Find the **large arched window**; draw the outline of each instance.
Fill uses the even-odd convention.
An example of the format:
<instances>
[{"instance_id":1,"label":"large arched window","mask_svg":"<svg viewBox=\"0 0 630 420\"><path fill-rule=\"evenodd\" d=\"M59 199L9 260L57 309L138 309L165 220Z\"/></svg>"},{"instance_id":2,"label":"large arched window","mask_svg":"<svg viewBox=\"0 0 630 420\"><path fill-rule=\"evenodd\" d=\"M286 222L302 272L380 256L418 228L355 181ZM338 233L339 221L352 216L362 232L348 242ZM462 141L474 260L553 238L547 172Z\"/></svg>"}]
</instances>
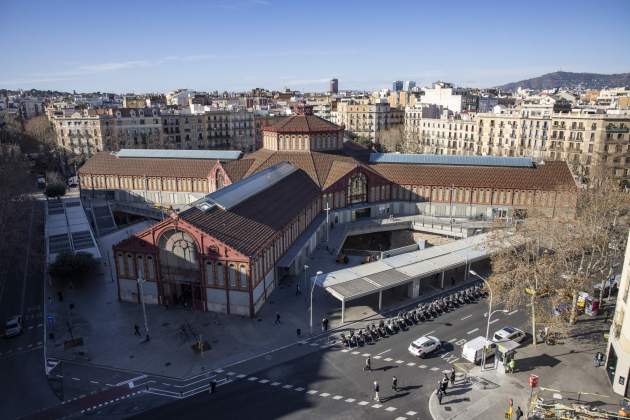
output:
<instances>
[{"instance_id":1,"label":"large arched window","mask_svg":"<svg viewBox=\"0 0 630 420\"><path fill-rule=\"evenodd\" d=\"M198 261L198 253L196 243L189 233L179 230L173 229L164 233L159 240L160 258L161 272L165 280L182 282L196 282L200 281Z\"/></svg>"},{"instance_id":2,"label":"large arched window","mask_svg":"<svg viewBox=\"0 0 630 420\"><path fill-rule=\"evenodd\" d=\"M224 177L223 172L219 169L217 169L215 173L215 190L219 190L219 189L223 188L224 184Z\"/></svg>"},{"instance_id":3,"label":"large arched window","mask_svg":"<svg viewBox=\"0 0 630 420\"><path fill-rule=\"evenodd\" d=\"M351 176L349 180L348 185L348 192L347 197L348 204L362 203L367 201L367 182L366 178L364 174L359 172Z\"/></svg>"},{"instance_id":4,"label":"large arched window","mask_svg":"<svg viewBox=\"0 0 630 420\"><path fill-rule=\"evenodd\" d=\"M245 265L241 264L239 268L240 274L240 286L243 290L248 288L247 269Z\"/></svg>"}]
</instances>

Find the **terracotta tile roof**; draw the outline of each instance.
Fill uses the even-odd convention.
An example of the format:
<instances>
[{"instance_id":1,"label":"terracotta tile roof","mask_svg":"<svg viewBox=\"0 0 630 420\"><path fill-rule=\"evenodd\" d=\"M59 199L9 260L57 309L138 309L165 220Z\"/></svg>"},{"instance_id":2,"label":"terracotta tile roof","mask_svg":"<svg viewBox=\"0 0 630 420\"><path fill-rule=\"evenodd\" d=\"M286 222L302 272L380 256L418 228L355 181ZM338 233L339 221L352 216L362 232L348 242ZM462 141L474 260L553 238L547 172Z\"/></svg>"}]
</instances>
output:
<instances>
[{"instance_id":1,"label":"terracotta tile roof","mask_svg":"<svg viewBox=\"0 0 630 420\"><path fill-rule=\"evenodd\" d=\"M262 131L268 131L280 133L298 133L321 132L337 132L343 129L343 128L324 119L314 115L292 115L269 126L264 127Z\"/></svg>"},{"instance_id":2,"label":"terracotta tile roof","mask_svg":"<svg viewBox=\"0 0 630 420\"><path fill-rule=\"evenodd\" d=\"M481 167L461 167L430 165L396 164L375 164L370 166L392 182L403 185L447 186L507 189L518 189L529 190L533 189L548 190L573 190L577 188L574 180L566 163L558 161L551 161L533 168Z\"/></svg>"},{"instance_id":3,"label":"terracotta tile roof","mask_svg":"<svg viewBox=\"0 0 630 420\"><path fill-rule=\"evenodd\" d=\"M254 161L253 159L242 159L238 160L222 162L221 164L230 179L233 183L238 181L242 179L245 175L250 167L253 165Z\"/></svg>"},{"instance_id":4,"label":"terracotta tile roof","mask_svg":"<svg viewBox=\"0 0 630 420\"><path fill-rule=\"evenodd\" d=\"M215 207L205 212L195 207L190 208L179 214L180 218L213 237L223 242L246 255L253 255L274 235L284 227L300 212L319 196L320 192L318 187L304 171L298 170L279 182L244 201L229 211L225 211Z\"/></svg>"},{"instance_id":5,"label":"terracotta tile roof","mask_svg":"<svg viewBox=\"0 0 630 420\"><path fill-rule=\"evenodd\" d=\"M111 175L161 177L200 178L208 178L217 161L209 159L176 159L142 158L120 158L113 155L109 152L99 152L90 158L79 170L80 175L88 174L99 175Z\"/></svg>"},{"instance_id":6,"label":"terracotta tile roof","mask_svg":"<svg viewBox=\"0 0 630 420\"><path fill-rule=\"evenodd\" d=\"M137 236L133 235L115 245L115 248L118 250L143 253L146 252L156 252L157 248L153 245L141 238Z\"/></svg>"}]
</instances>

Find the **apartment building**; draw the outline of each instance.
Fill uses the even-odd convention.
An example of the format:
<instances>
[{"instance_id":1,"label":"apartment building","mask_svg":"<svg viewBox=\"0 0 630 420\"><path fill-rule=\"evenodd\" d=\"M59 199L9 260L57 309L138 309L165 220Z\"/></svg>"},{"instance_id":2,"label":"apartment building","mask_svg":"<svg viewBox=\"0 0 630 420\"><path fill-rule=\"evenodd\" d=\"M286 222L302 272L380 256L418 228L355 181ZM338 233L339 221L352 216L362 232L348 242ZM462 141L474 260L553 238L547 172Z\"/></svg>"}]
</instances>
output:
<instances>
[{"instance_id":1,"label":"apartment building","mask_svg":"<svg viewBox=\"0 0 630 420\"><path fill-rule=\"evenodd\" d=\"M466 111L467 112L476 112L478 109L478 96L472 94L469 90L460 88L454 88L452 84L441 82L435 82L432 88L424 89L424 95L419 99L422 103L438 105L457 113Z\"/></svg>"},{"instance_id":2,"label":"apartment building","mask_svg":"<svg viewBox=\"0 0 630 420\"><path fill-rule=\"evenodd\" d=\"M458 114L436 118L427 118L422 111L415 108L407 108L405 122L406 133L419 139L424 153L447 154L469 154L499 156L529 156L542 160L563 160L568 162L575 176L587 178L592 175L595 167L600 164L608 170L610 174L626 182L630 182L630 115L626 113L601 113L585 110L576 110L564 113L550 113L543 109L533 108L529 104L519 108L501 111L496 113Z\"/></svg>"},{"instance_id":3,"label":"apartment building","mask_svg":"<svg viewBox=\"0 0 630 420\"><path fill-rule=\"evenodd\" d=\"M464 114L454 115L438 106L422 104L415 107L408 107L405 111L405 131L409 141L415 142L422 153L437 154L457 154L470 155L475 154L475 134L476 130L475 123L471 116Z\"/></svg>"},{"instance_id":4,"label":"apartment building","mask_svg":"<svg viewBox=\"0 0 630 420\"><path fill-rule=\"evenodd\" d=\"M386 100L380 100L375 102L367 100L354 101L337 103L336 120L337 125L345 125L345 129L357 137L368 140L374 143L378 143L380 133L385 130L401 125L404 121L404 110L399 108L392 108Z\"/></svg>"},{"instance_id":5,"label":"apartment building","mask_svg":"<svg viewBox=\"0 0 630 420\"><path fill-rule=\"evenodd\" d=\"M186 149L190 150L219 148L228 149L236 149L244 151L255 151L255 126L253 113L242 110L235 111L223 110L213 110L196 115L177 111L163 112L162 117L162 131L163 137L162 142L165 148Z\"/></svg>"},{"instance_id":6,"label":"apartment building","mask_svg":"<svg viewBox=\"0 0 630 420\"><path fill-rule=\"evenodd\" d=\"M153 108L110 108L106 109L66 110L53 111L49 117L56 132L58 144L73 154L88 157L99 151L116 151L124 148L137 149L208 149L221 148L251 151L255 149L255 127L253 114L245 111L214 110L195 115L178 111L163 111Z\"/></svg>"}]
</instances>

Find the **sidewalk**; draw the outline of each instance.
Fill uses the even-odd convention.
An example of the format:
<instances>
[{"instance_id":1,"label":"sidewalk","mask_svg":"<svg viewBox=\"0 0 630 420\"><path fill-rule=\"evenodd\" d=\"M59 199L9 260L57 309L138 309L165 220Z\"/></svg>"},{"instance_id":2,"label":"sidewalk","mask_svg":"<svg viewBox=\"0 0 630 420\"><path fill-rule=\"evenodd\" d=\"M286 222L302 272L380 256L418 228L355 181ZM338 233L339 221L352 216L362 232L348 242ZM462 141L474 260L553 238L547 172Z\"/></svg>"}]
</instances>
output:
<instances>
[{"instance_id":1,"label":"sidewalk","mask_svg":"<svg viewBox=\"0 0 630 420\"><path fill-rule=\"evenodd\" d=\"M150 341L146 342L141 304L120 303L117 298L117 287L107 263L111 255L103 254L104 262L101 275L79 289L64 291L62 303L58 299L57 291L49 286L46 312L55 319L49 320L47 334L54 333L54 339L47 338L48 357L152 374L183 378L221 367L265 352L310 338L309 329L310 315L308 309L310 295L304 276L287 277L280 283L258 315L254 319L207 312L195 312L185 309L146 304ZM340 327L341 307L339 302L319 287L314 287L313 336L321 334L321 320L326 316L329 320L329 329ZM325 245L321 245L306 263L311 267L308 274L313 275L318 269L327 272L361 263L359 257L352 257L349 265L339 264L326 250ZM381 316L375 311L376 297L373 302L361 300L346 308L346 326L354 321L369 318L372 323ZM141 223L98 239L103 250L110 249L112 244L142 227ZM391 296L384 300L384 310L403 304L412 304L407 298ZM209 342L211 349L200 354L190 347L200 338ZM82 338L83 345L64 349L64 342L72 338ZM437 289L425 290L424 298L443 291ZM141 336L133 335L136 323L140 327ZM301 282L301 295L296 295L296 283ZM281 324L275 325L276 312L281 315ZM364 323L349 325L349 328L362 328Z\"/></svg>"},{"instance_id":2,"label":"sidewalk","mask_svg":"<svg viewBox=\"0 0 630 420\"><path fill-rule=\"evenodd\" d=\"M449 386L440 406L434 391L429 399L429 409L434 420L483 418L488 419L503 419L510 399L514 400L514 413L519 405L526 418L530 393L528 382L529 374L539 375L539 387L550 388L555 391L544 391L539 394L547 401L552 400L569 405L577 402L577 392L600 394L609 398L592 395L579 395L579 401L585 403L590 402L592 407L616 412L621 397L613 394L604 367L595 368L593 364L593 355L599 351L605 352L606 345L602 337L596 340L567 339L565 343L552 346L540 343L535 351L531 343L517 350L517 371L513 374L502 374L495 370L481 371L479 366L474 367L469 374L470 380L466 380L463 374L459 374L454 386ZM599 321L590 320L587 322L598 322L602 325L609 325Z\"/></svg>"}]
</instances>

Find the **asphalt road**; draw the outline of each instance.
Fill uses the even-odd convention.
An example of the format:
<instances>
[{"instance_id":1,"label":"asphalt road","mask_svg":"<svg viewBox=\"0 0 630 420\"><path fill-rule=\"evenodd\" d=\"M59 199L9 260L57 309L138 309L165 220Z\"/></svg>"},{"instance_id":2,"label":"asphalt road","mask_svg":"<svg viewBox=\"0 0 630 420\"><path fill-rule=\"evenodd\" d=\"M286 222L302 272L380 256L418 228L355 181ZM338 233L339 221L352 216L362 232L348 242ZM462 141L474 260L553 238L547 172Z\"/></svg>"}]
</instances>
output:
<instances>
[{"instance_id":1,"label":"asphalt road","mask_svg":"<svg viewBox=\"0 0 630 420\"><path fill-rule=\"evenodd\" d=\"M3 395L0 399L0 411L2 418L11 419L25 415L38 408L57 404L59 400L52 391L45 376L43 347L44 337L43 300L43 203L38 201L25 202L22 214L23 231L19 233L21 238L13 249L9 264L0 269L3 274L0 280L0 317L2 334L4 334L4 321L14 315L22 314L24 331L20 336L0 339L0 391Z\"/></svg>"},{"instance_id":2,"label":"asphalt road","mask_svg":"<svg viewBox=\"0 0 630 420\"><path fill-rule=\"evenodd\" d=\"M445 371L450 370L453 363L461 362L461 347L466 341L485 333L487 305L483 302L466 305L435 320L413 326L409 330L356 349L343 349L325 337L314 341L296 345L212 373L200 378L183 391L191 398L177 399L172 385L155 383L148 392L173 397L174 402L144 412L134 417L140 419L195 418L217 418L298 419L318 417L342 419L430 419L427 406L428 398ZM425 359L419 359L408 353L407 348L411 341L425 334L431 334L446 342L443 350ZM496 330L508 325L524 328L527 322L526 314L523 310L494 314L490 331ZM380 383L381 403L373 402L372 384L375 379ZM210 376L219 384L216 393L211 396L206 392ZM372 357L373 372L362 371L367 355ZM391 391L391 378L397 376L401 391Z\"/></svg>"}]
</instances>

